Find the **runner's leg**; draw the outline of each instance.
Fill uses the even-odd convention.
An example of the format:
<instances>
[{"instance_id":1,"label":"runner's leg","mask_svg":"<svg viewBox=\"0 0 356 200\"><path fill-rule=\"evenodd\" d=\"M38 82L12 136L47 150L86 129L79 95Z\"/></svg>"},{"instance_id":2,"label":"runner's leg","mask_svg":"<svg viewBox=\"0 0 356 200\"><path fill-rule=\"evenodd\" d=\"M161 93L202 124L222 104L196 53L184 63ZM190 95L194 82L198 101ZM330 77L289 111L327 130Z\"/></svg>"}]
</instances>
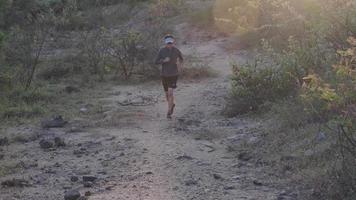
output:
<instances>
[{"instance_id":1,"label":"runner's leg","mask_svg":"<svg viewBox=\"0 0 356 200\"><path fill-rule=\"evenodd\" d=\"M173 92L173 88L168 88L168 113L172 114L171 113L171 110L173 106L174 102Z\"/></svg>"}]
</instances>

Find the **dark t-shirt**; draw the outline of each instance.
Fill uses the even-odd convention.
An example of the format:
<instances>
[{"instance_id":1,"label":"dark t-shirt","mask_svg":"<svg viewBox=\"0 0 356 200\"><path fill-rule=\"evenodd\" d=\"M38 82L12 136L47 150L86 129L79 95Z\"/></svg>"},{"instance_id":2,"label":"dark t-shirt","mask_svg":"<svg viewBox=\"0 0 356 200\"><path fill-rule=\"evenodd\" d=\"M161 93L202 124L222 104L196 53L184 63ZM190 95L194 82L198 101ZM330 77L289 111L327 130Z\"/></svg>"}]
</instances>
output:
<instances>
[{"instance_id":1,"label":"dark t-shirt","mask_svg":"<svg viewBox=\"0 0 356 200\"><path fill-rule=\"evenodd\" d=\"M179 58L181 63L182 61L183 63L183 58L181 53L180 50L175 47L170 48L166 47L162 47L164 48L161 48L156 59L155 63L158 64L162 64L161 76L167 77L172 76L177 76L178 74L178 69L177 62ZM170 61L165 63L163 63L163 60L167 57L171 58L170 59Z\"/></svg>"}]
</instances>

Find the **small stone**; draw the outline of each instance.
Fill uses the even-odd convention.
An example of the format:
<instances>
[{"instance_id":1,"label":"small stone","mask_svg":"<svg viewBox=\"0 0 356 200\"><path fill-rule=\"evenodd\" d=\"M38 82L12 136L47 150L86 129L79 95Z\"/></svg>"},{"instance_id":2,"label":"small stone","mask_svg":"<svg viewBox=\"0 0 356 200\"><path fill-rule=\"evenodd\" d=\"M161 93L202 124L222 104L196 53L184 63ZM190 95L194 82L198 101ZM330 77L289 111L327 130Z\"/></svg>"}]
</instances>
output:
<instances>
[{"instance_id":1,"label":"small stone","mask_svg":"<svg viewBox=\"0 0 356 200\"><path fill-rule=\"evenodd\" d=\"M73 151L73 154L79 156L80 156L86 153L86 152L85 148L80 148L79 150L77 149Z\"/></svg>"},{"instance_id":2,"label":"small stone","mask_svg":"<svg viewBox=\"0 0 356 200\"><path fill-rule=\"evenodd\" d=\"M70 180L72 181L70 182L76 182L80 179L76 176L71 176Z\"/></svg>"},{"instance_id":3,"label":"small stone","mask_svg":"<svg viewBox=\"0 0 356 200\"><path fill-rule=\"evenodd\" d=\"M214 179L219 180L223 179L222 178L222 176L218 174L213 174Z\"/></svg>"},{"instance_id":4,"label":"small stone","mask_svg":"<svg viewBox=\"0 0 356 200\"><path fill-rule=\"evenodd\" d=\"M88 109L84 107L82 108L80 108L80 112L85 113L89 110Z\"/></svg>"},{"instance_id":5,"label":"small stone","mask_svg":"<svg viewBox=\"0 0 356 200\"><path fill-rule=\"evenodd\" d=\"M105 171L98 171L97 173L99 174L106 175L108 173Z\"/></svg>"},{"instance_id":6,"label":"small stone","mask_svg":"<svg viewBox=\"0 0 356 200\"><path fill-rule=\"evenodd\" d=\"M61 164L57 162L54 164L54 167L58 167L56 168L61 167Z\"/></svg>"},{"instance_id":7,"label":"small stone","mask_svg":"<svg viewBox=\"0 0 356 200\"><path fill-rule=\"evenodd\" d=\"M80 89L76 87L72 86L67 86L64 88L65 92L70 93L76 92L80 92Z\"/></svg>"},{"instance_id":8,"label":"small stone","mask_svg":"<svg viewBox=\"0 0 356 200\"><path fill-rule=\"evenodd\" d=\"M253 157L246 152L243 152L238 155L238 159L244 161L248 161Z\"/></svg>"},{"instance_id":9,"label":"small stone","mask_svg":"<svg viewBox=\"0 0 356 200\"><path fill-rule=\"evenodd\" d=\"M39 143L39 144L42 149L46 149L53 148L54 145L53 142L46 139L42 139Z\"/></svg>"},{"instance_id":10,"label":"small stone","mask_svg":"<svg viewBox=\"0 0 356 200\"><path fill-rule=\"evenodd\" d=\"M235 186L224 186L224 190L234 190L235 188Z\"/></svg>"},{"instance_id":11,"label":"small stone","mask_svg":"<svg viewBox=\"0 0 356 200\"><path fill-rule=\"evenodd\" d=\"M98 179L96 178L98 177L93 176L83 176L82 179L83 177L83 182L93 182Z\"/></svg>"},{"instance_id":12,"label":"small stone","mask_svg":"<svg viewBox=\"0 0 356 200\"><path fill-rule=\"evenodd\" d=\"M262 186L263 185L262 182L258 181L259 180L255 180L254 179L253 184L257 186Z\"/></svg>"},{"instance_id":13,"label":"small stone","mask_svg":"<svg viewBox=\"0 0 356 200\"><path fill-rule=\"evenodd\" d=\"M85 194L85 196L91 196L93 194L89 191L86 191Z\"/></svg>"},{"instance_id":14,"label":"small stone","mask_svg":"<svg viewBox=\"0 0 356 200\"><path fill-rule=\"evenodd\" d=\"M198 183L196 180L192 179L185 181L185 185L188 186L197 185Z\"/></svg>"},{"instance_id":15,"label":"small stone","mask_svg":"<svg viewBox=\"0 0 356 200\"><path fill-rule=\"evenodd\" d=\"M55 146L58 147L62 147L66 146L66 145L63 139L59 137L55 137L54 140Z\"/></svg>"},{"instance_id":16,"label":"small stone","mask_svg":"<svg viewBox=\"0 0 356 200\"><path fill-rule=\"evenodd\" d=\"M77 200L79 199L81 195L79 191L77 190L69 190L71 191L67 191L64 196L64 199L67 200Z\"/></svg>"},{"instance_id":17,"label":"small stone","mask_svg":"<svg viewBox=\"0 0 356 200\"><path fill-rule=\"evenodd\" d=\"M56 117L55 115L52 119L48 120L43 120L41 124L42 128L60 128L65 126L68 122L64 120L63 120L62 116L58 115Z\"/></svg>"},{"instance_id":18,"label":"small stone","mask_svg":"<svg viewBox=\"0 0 356 200\"><path fill-rule=\"evenodd\" d=\"M84 182L83 185L84 187L89 188L93 186L93 182L92 182L86 181L88 182Z\"/></svg>"},{"instance_id":19,"label":"small stone","mask_svg":"<svg viewBox=\"0 0 356 200\"><path fill-rule=\"evenodd\" d=\"M184 160L190 160L194 159L190 156L186 155L182 155L177 157L176 158L176 159L181 161Z\"/></svg>"},{"instance_id":20,"label":"small stone","mask_svg":"<svg viewBox=\"0 0 356 200\"><path fill-rule=\"evenodd\" d=\"M104 189L108 191L112 190L112 188L116 187L113 185L112 186L108 186Z\"/></svg>"}]
</instances>

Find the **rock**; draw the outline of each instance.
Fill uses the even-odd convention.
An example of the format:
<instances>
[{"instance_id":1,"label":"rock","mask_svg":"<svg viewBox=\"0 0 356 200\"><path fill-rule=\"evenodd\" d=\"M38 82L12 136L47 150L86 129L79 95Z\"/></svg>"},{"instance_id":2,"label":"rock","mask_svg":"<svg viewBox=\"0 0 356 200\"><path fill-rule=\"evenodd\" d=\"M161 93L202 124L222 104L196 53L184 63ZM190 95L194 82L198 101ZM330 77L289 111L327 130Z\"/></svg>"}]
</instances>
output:
<instances>
[{"instance_id":1,"label":"rock","mask_svg":"<svg viewBox=\"0 0 356 200\"><path fill-rule=\"evenodd\" d=\"M238 154L238 159L244 161L248 161L253 157L251 155L246 152L243 152Z\"/></svg>"},{"instance_id":2,"label":"rock","mask_svg":"<svg viewBox=\"0 0 356 200\"><path fill-rule=\"evenodd\" d=\"M116 185L113 185L105 187L105 190L109 191L113 189L115 186Z\"/></svg>"},{"instance_id":3,"label":"rock","mask_svg":"<svg viewBox=\"0 0 356 200\"><path fill-rule=\"evenodd\" d=\"M233 176L232 179L235 180L240 180L241 178L241 177L237 175L238 176Z\"/></svg>"},{"instance_id":4,"label":"rock","mask_svg":"<svg viewBox=\"0 0 356 200\"><path fill-rule=\"evenodd\" d=\"M64 89L65 92L69 93L80 92L80 89L76 87L72 86L66 86Z\"/></svg>"},{"instance_id":5,"label":"rock","mask_svg":"<svg viewBox=\"0 0 356 200\"><path fill-rule=\"evenodd\" d=\"M224 186L224 190L233 190L237 187L233 186L229 185L231 186Z\"/></svg>"},{"instance_id":6,"label":"rock","mask_svg":"<svg viewBox=\"0 0 356 200\"><path fill-rule=\"evenodd\" d=\"M81 156L82 154L86 154L87 152L85 148L79 148L81 149L74 150L73 153L74 155Z\"/></svg>"},{"instance_id":7,"label":"rock","mask_svg":"<svg viewBox=\"0 0 356 200\"><path fill-rule=\"evenodd\" d=\"M98 179L96 178L98 177L93 176L83 176L82 178L84 183L85 182L93 182Z\"/></svg>"},{"instance_id":8,"label":"rock","mask_svg":"<svg viewBox=\"0 0 356 200\"><path fill-rule=\"evenodd\" d=\"M2 137L4 138L0 138L0 146L2 146L9 145L9 141L7 137Z\"/></svg>"},{"instance_id":9,"label":"rock","mask_svg":"<svg viewBox=\"0 0 356 200\"><path fill-rule=\"evenodd\" d=\"M176 158L176 159L181 161L184 160L192 160L194 159L190 156L186 155L182 155L177 157Z\"/></svg>"},{"instance_id":10,"label":"rock","mask_svg":"<svg viewBox=\"0 0 356 200\"><path fill-rule=\"evenodd\" d=\"M82 196L77 199L78 200L87 200L87 197L83 196Z\"/></svg>"},{"instance_id":11,"label":"rock","mask_svg":"<svg viewBox=\"0 0 356 200\"><path fill-rule=\"evenodd\" d=\"M201 151L205 151L210 153L211 152L215 151L215 149L212 145L211 143L204 143L200 144L200 147L199 147Z\"/></svg>"},{"instance_id":12,"label":"rock","mask_svg":"<svg viewBox=\"0 0 356 200\"><path fill-rule=\"evenodd\" d=\"M86 191L84 196L91 196L92 194L90 191Z\"/></svg>"},{"instance_id":13,"label":"rock","mask_svg":"<svg viewBox=\"0 0 356 200\"><path fill-rule=\"evenodd\" d=\"M6 180L1 183L2 186L7 187L26 187L30 186L29 182L27 180L21 179L13 179L9 180Z\"/></svg>"},{"instance_id":14,"label":"rock","mask_svg":"<svg viewBox=\"0 0 356 200\"><path fill-rule=\"evenodd\" d=\"M70 180L72 181L70 182L76 182L80 179L76 176L71 176Z\"/></svg>"},{"instance_id":15,"label":"rock","mask_svg":"<svg viewBox=\"0 0 356 200\"><path fill-rule=\"evenodd\" d=\"M68 122L64 120L63 120L62 116L58 115L56 116L55 116L51 119L50 120L46 120L42 121L41 125L43 129L44 128L57 128L64 127Z\"/></svg>"},{"instance_id":16,"label":"rock","mask_svg":"<svg viewBox=\"0 0 356 200\"><path fill-rule=\"evenodd\" d=\"M67 191L64 196L64 199L67 200L78 200L81 196L80 192L77 190L69 190L71 191Z\"/></svg>"},{"instance_id":17,"label":"rock","mask_svg":"<svg viewBox=\"0 0 356 200\"><path fill-rule=\"evenodd\" d=\"M62 147L66 146L65 142L63 141L65 140L59 137L55 137L54 140L55 146L58 147Z\"/></svg>"},{"instance_id":18,"label":"rock","mask_svg":"<svg viewBox=\"0 0 356 200\"><path fill-rule=\"evenodd\" d=\"M197 181L193 179L188 179L190 180L185 181L185 185L188 186L196 185L199 183Z\"/></svg>"},{"instance_id":19,"label":"rock","mask_svg":"<svg viewBox=\"0 0 356 200\"><path fill-rule=\"evenodd\" d=\"M223 179L221 175L217 174L213 174L214 179L218 180L222 180Z\"/></svg>"},{"instance_id":20,"label":"rock","mask_svg":"<svg viewBox=\"0 0 356 200\"><path fill-rule=\"evenodd\" d=\"M55 147L54 146L53 142L47 139L42 139L39 143L39 144L42 149L47 149Z\"/></svg>"},{"instance_id":21,"label":"rock","mask_svg":"<svg viewBox=\"0 0 356 200\"><path fill-rule=\"evenodd\" d=\"M85 113L89 110L88 109L84 107L82 108L80 108L80 112Z\"/></svg>"},{"instance_id":22,"label":"rock","mask_svg":"<svg viewBox=\"0 0 356 200\"><path fill-rule=\"evenodd\" d=\"M4 154L0 154L0 160L4 159L5 155L4 157Z\"/></svg>"},{"instance_id":23,"label":"rock","mask_svg":"<svg viewBox=\"0 0 356 200\"><path fill-rule=\"evenodd\" d=\"M253 184L257 186L262 186L263 185L262 182L261 182L257 180L253 180Z\"/></svg>"},{"instance_id":24,"label":"rock","mask_svg":"<svg viewBox=\"0 0 356 200\"><path fill-rule=\"evenodd\" d=\"M83 186L87 188L89 188L93 186L93 182L87 181L83 183Z\"/></svg>"}]
</instances>

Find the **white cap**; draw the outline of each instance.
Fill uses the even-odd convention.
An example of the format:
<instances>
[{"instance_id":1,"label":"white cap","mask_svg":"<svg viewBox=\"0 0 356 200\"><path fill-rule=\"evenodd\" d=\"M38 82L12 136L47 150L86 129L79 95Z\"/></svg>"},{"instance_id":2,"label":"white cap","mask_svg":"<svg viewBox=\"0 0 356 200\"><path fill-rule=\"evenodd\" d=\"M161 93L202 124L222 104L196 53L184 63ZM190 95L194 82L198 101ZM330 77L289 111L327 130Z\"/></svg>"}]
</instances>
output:
<instances>
[{"instance_id":1,"label":"white cap","mask_svg":"<svg viewBox=\"0 0 356 200\"><path fill-rule=\"evenodd\" d=\"M167 44L172 43L173 45L174 41L174 38L169 37L164 40L165 44Z\"/></svg>"}]
</instances>

